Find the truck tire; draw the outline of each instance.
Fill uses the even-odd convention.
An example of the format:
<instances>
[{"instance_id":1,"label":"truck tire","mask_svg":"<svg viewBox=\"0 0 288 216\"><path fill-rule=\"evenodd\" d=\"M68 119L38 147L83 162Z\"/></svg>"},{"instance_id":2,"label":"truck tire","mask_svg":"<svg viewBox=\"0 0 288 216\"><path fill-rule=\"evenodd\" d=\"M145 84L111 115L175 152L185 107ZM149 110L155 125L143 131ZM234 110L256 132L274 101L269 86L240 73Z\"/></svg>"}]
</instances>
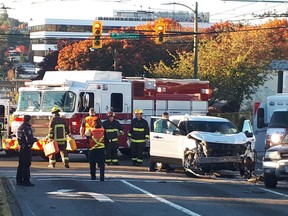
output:
<instances>
[{"instance_id":1,"label":"truck tire","mask_svg":"<svg viewBox=\"0 0 288 216\"><path fill-rule=\"evenodd\" d=\"M272 174L268 174L264 173L264 183L267 188L276 188L277 183L277 179L276 175Z\"/></svg>"}]
</instances>

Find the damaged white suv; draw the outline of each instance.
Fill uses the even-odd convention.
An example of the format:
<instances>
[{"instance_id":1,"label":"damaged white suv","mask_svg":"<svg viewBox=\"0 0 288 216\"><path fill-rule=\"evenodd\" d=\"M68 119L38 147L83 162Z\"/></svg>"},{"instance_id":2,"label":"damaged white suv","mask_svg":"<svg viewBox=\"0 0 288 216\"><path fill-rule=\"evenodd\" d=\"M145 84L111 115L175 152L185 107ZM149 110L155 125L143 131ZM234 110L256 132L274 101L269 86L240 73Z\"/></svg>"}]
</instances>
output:
<instances>
[{"instance_id":1,"label":"damaged white suv","mask_svg":"<svg viewBox=\"0 0 288 216\"><path fill-rule=\"evenodd\" d=\"M181 164L187 173L199 176L207 176L211 171L222 170L230 170L235 171L239 170L241 176L245 176L250 177L255 168L256 158L256 154L255 150L251 149L251 143L249 140L253 135L251 125L249 121L244 121L245 133L238 130L234 124L227 119L217 117L207 116L181 115L171 116L167 119L152 116L150 138L150 158L152 163Z\"/></svg>"}]
</instances>

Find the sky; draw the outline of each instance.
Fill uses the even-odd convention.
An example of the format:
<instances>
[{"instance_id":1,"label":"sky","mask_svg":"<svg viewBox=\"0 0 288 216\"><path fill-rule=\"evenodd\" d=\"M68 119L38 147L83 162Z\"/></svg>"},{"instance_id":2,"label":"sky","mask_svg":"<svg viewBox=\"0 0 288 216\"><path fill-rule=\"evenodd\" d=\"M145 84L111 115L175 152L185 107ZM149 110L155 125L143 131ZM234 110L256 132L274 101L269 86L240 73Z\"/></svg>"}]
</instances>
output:
<instances>
[{"instance_id":1,"label":"sky","mask_svg":"<svg viewBox=\"0 0 288 216\"><path fill-rule=\"evenodd\" d=\"M195 1L187 0L107 0L0 0L0 8L2 4L12 9L7 9L9 16L23 22L28 22L32 19L37 19L48 18L94 20L98 16L113 16L113 9L142 10L158 10L181 11L190 11L186 7L175 5L163 5L163 3L175 2L187 5L193 9L195 9ZM286 3L243 2L227 0L226 2L221 0L197 0L199 12L210 12L210 22L214 23L222 21L240 21L249 23L265 21L256 17L251 14L260 15L267 13L284 13L288 11L288 0Z\"/></svg>"}]
</instances>

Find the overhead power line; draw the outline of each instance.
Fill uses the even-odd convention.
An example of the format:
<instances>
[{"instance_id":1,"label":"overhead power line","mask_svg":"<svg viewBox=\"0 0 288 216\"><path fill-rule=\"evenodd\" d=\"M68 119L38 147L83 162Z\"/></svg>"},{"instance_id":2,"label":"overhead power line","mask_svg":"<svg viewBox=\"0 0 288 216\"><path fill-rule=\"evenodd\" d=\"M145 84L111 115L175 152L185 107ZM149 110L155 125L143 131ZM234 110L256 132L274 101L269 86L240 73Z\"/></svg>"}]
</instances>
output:
<instances>
[{"instance_id":1,"label":"overhead power line","mask_svg":"<svg viewBox=\"0 0 288 216\"><path fill-rule=\"evenodd\" d=\"M288 0L220 0L226 2L232 1L235 2L235 1L240 2L248 2L263 3L288 3Z\"/></svg>"}]
</instances>

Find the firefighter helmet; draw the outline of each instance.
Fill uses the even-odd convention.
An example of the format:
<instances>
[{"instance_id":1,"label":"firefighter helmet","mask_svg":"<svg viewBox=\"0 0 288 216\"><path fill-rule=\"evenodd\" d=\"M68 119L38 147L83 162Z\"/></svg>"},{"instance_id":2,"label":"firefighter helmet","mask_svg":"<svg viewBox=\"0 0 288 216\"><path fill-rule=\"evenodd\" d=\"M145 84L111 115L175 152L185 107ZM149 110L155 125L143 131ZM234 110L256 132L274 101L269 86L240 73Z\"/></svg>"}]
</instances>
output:
<instances>
[{"instance_id":1,"label":"firefighter helmet","mask_svg":"<svg viewBox=\"0 0 288 216\"><path fill-rule=\"evenodd\" d=\"M111 111L107 113L107 116L110 117L112 116L115 117L115 113Z\"/></svg>"},{"instance_id":2,"label":"firefighter helmet","mask_svg":"<svg viewBox=\"0 0 288 216\"><path fill-rule=\"evenodd\" d=\"M51 111L51 113L55 113L60 112L60 109L57 107L53 107Z\"/></svg>"},{"instance_id":3,"label":"firefighter helmet","mask_svg":"<svg viewBox=\"0 0 288 216\"><path fill-rule=\"evenodd\" d=\"M137 108L136 110L135 108L135 114L142 114L144 112L142 110Z\"/></svg>"}]
</instances>

